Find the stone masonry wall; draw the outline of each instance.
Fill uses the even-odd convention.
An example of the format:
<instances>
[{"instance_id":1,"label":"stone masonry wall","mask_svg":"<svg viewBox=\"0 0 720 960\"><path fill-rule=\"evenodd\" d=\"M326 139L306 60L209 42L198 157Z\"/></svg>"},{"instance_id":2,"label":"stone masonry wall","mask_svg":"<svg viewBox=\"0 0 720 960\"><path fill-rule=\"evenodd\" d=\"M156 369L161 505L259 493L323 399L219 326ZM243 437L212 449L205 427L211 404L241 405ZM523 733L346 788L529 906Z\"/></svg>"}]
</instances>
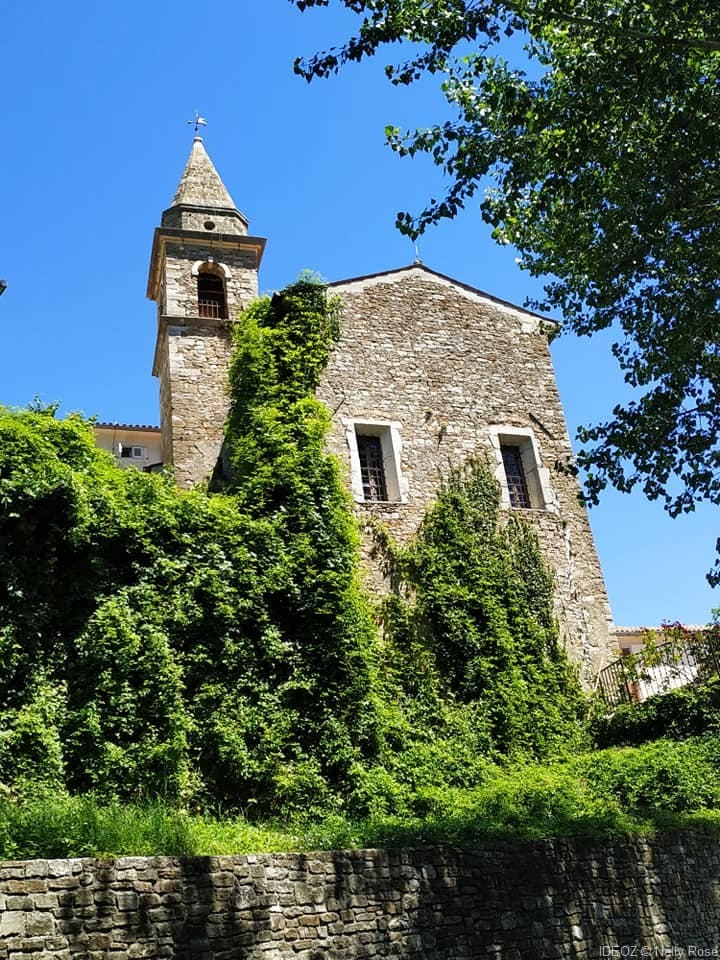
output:
<instances>
[{"instance_id":1,"label":"stone masonry wall","mask_svg":"<svg viewBox=\"0 0 720 960\"><path fill-rule=\"evenodd\" d=\"M412 960L539 960L544 958L657 957L720 957L720 844L716 835L690 831L649 840L618 840L614 842L540 841L528 844L494 843L469 854L440 848L225 857L86 859L0 863L0 960L128 960L145 957L190 960L366 960L391 957Z\"/></svg>"},{"instance_id":2,"label":"stone masonry wall","mask_svg":"<svg viewBox=\"0 0 720 960\"><path fill-rule=\"evenodd\" d=\"M160 397L163 461L174 465L176 482L182 488L190 487L210 476L215 466L222 443L229 402L227 387L227 377L231 354L231 323L198 317L197 279L192 272L193 263L207 260L209 253L215 253L215 262L228 271L225 283L229 318L236 318L247 305L257 297L257 266L255 250L225 245L217 251L208 243L178 241L167 244L163 273L163 301L159 306L160 311L154 373L160 379Z\"/></svg>"},{"instance_id":3,"label":"stone masonry wall","mask_svg":"<svg viewBox=\"0 0 720 960\"><path fill-rule=\"evenodd\" d=\"M231 338L229 326L216 321L167 325L161 335L162 346L158 363L163 451L163 463L173 463L177 485L183 490L209 477L216 463L222 443L229 402L226 384L231 355Z\"/></svg>"},{"instance_id":4,"label":"stone masonry wall","mask_svg":"<svg viewBox=\"0 0 720 960\"><path fill-rule=\"evenodd\" d=\"M358 514L378 517L400 543L406 541L417 528L440 483L453 467L484 454L493 462L492 428L502 426L523 430L533 435L552 500L545 508L521 511L536 525L545 555L557 573L556 605L564 641L587 682L613 657L609 635L612 620L606 590L585 508L578 502L579 486L575 478L561 469L573 456L546 338L536 319L421 268L414 269L336 284L332 288L344 301L340 340L323 375L318 394L334 414L330 448L350 468L345 419L399 422L401 468L407 491L406 502L358 504ZM376 563L375 587L383 588ZM368 555L373 551L370 537L364 546Z\"/></svg>"}]
</instances>

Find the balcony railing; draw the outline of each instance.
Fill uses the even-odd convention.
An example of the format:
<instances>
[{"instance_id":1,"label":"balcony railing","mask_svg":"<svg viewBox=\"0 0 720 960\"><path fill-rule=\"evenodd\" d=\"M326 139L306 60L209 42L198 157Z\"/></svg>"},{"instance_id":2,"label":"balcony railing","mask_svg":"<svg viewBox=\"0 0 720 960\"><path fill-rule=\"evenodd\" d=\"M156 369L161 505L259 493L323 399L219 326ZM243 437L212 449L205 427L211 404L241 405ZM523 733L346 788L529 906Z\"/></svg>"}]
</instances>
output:
<instances>
[{"instance_id":1,"label":"balcony railing","mask_svg":"<svg viewBox=\"0 0 720 960\"><path fill-rule=\"evenodd\" d=\"M649 697L704 680L713 674L720 674L720 635L716 629L688 632L678 628L670 628L671 640L659 643L649 642L645 649L618 659L599 673L598 688L608 706L616 706L622 703L640 703Z\"/></svg>"}]
</instances>

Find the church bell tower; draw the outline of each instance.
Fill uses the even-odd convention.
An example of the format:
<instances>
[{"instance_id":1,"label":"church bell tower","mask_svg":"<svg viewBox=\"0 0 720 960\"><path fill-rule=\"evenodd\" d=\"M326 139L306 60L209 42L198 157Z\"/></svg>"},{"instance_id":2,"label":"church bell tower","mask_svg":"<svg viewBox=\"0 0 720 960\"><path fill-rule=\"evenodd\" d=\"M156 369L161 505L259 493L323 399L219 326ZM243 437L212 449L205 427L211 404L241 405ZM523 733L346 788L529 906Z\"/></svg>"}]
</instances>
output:
<instances>
[{"instance_id":1,"label":"church bell tower","mask_svg":"<svg viewBox=\"0 0 720 960\"><path fill-rule=\"evenodd\" d=\"M212 475L221 447L228 407L227 378L231 347L231 328L241 311L257 296L259 267L266 240L248 235L248 221L236 207L206 151L201 137L197 135L171 206L163 212L160 226L155 230L150 265L147 296L158 304L158 329L152 373L160 379L160 407L163 463L173 466L178 487L189 488Z\"/></svg>"}]
</instances>

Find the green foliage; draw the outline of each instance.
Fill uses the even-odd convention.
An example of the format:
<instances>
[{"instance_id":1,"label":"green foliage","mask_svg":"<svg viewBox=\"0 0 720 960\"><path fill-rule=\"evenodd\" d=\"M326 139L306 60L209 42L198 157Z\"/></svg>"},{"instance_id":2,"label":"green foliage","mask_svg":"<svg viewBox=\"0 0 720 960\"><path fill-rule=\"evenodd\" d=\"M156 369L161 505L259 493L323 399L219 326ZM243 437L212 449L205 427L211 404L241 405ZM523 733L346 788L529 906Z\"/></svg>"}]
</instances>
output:
<instances>
[{"instance_id":1,"label":"green foliage","mask_svg":"<svg viewBox=\"0 0 720 960\"><path fill-rule=\"evenodd\" d=\"M498 488L487 469L472 465L446 485L410 548L393 552L401 583L385 607L381 637L359 585L357 527L338 465L324 449L330 414L313 395L338 330L338 305L313 278L303 278L280 294L257 301L236 323L222 490L178 492L170 477L120 470L109 456L95 448L89 425L74 416L58 422L53 408L0 415L0 652L5 668L0 680L0 782L20 801L39 789L91 794L99 801L144 801L160 796L184 807L241 809L250 817L317 815L344 809L357 816L424 816L432 812L446 790L472 789L484 781L495 757L548 757L577 744L583 702L558 642L552 614L552 579L529 529L518 522L498 523Z\"/></svg>"},{"instance_id":2,"label":"green foliage","mask_svg":"<svg viewBox=\"0 0 720 960\"><path fill-rule=\"evenodd\" d=\"M230 714L243 716L256 728L260 717L246 715L247 696L262 691L263 737L284 810L328 801L328 786L345 784L351 766L374 749L376 721L369 694L368 656L375 630L358 581L358 532L337 463L324 449L330 414L313 395L331 347L338 334L338 304L320 283L306 277L280 294L258 301L238 323L230 380L231 406L226 437L226 453L232 471L228 489L239 509L261 526L274 551L275 567L267 570L264 588L264 656L256 649L253 675L249 677L246 660L234 689L248 688L240 704L232 694L217 729L222 730L224 759L236 749L225 735L234 727Z\"/></svg>"},{"instance_id":3,"label":"green foliage","mask_svg":"<svg viewBox=\"0 0 720 960\"><path fill-rule=\"evenodd\" d=\"M592 753L575 764L576 773L587 777L595 791L615 798L625 809L640 811L658 809L679 812L689 812L704 809L717 809L720 805L720 741L716 735L684 741L659 740L634 748L618 748Z\"/></svg>"},{"instance_id":4,"label":"green foliage","mask_svg":"<svg viewBox=\"0 0 720 960\"><path fill-rule=\"evenodd\" d=\"M323 448L328 415L311 394L337 331L337 308L319 284L305 278L284 293L254 305L238 325L232 379L233 402L225 447L234 475L222 493L178 492L169 477L122 470L95 446L90 426L75 416L59 422L51 409L0 412L0 681L0 782L21 795L27 783L42 782L113 799L162 795L175 802L198 804L224 803L267 814L328 803L346 788L350 771L374 746L375 722L366 663L374 629L357 580L357 535L337 466Z\"/></svg>"},{"instance_id":5,"label":"green foliage","mask_svg":"<svg viewBox=\"0 0 720 960\"><path fill-rule=\"evenodd\" d=\"M141 795L147 790L167 790L169 797L186 793L189 781L191 712L184 700L180 649L169 644L170 625L191 597L192 580L181 577L189 566L199 569L215 562L217 526L214 508L203 494L179 495L170 478L119 470L110 456L96 449L90 426L75 416L58 422L51 410L0 414L0 569L0 658L5 666L0 679L0 703L4 705L0 753L0 780L18 789L26 779L65 784L79 789L99 785L109 795ZM36 756L35 770L22 769Z\"/></svg>"},{"instance_id":6,"label":"green foliage","mask_svg":"<svg viewBox=\"0 0 720 960\"><path fill-rule=\"evenodd\" d=\"M18 792L34 791L41 785L46 788L59 788L64 781L64 757L59 732L59 728L65 701L62 689L55 688L44 679L40 671L27 691L27 699L17 708L0 711L0 790L3 782L12 783Z\"/></svg>"},{"instance_id":7,"label":"green foliage","mask_svg":"<svg viewBox=\"0 0 720 960\"><path fill-rule=\"evenodd\" d=\"M329 415L312 395L337 331L337 306L317 283L305 278L280 295L257 302L237 324L225 458L229 468L221 491L178 492L169 476L124 471L94 445L90 426L75 416L58 422L52 410L0 411L0 838L1 855L226 851L411 840L473 842L480 837L628 830L652 821L646 809L689 813L719 803L717 738L582 755L585 703L560 644L552 612L552 579L531 529L517 518L499 515L497 486L486 466L471 463L447 480L414 540L402 550L382 534L396 589L382 606L379 632L358 583L358 534L345 487L323 444ZM678 735L697 730L710 714L699 703L672 724L646 713L648 726ZM241 810L245 816L228 824L172 810ZM294 824L292 834L247 825L277 815Z\"/></svg>"},{"instance_id":8,"label":"green foliage","mask_svg":"<svg viewBox=\"0 0 720 960\"><path fill-rule=\"evenodd\" d=\"M99 856L133 852L137 855L152 855L159 850L167 850L170 855L193 854L187 818L157 803L144 806L117 803L103 804L91 797L74 798L61 794L36 796L21 803L0 803L0 859Z\"/></svg>"},{"instance_id":9,"label":"green foliage","mask_svg":"<svg viewBox=\"0 0 720 960\"><path fill-rule=\"evenodd\" d=\"M295 64L306 80L334 73L345 63L373 55L399 41L411 41L410 61L385 67L392 83L409 83L425 73L439 73L452 114L447 122L409 132L387 127L390 145L401 155L428 154L445 175L446 191L415 217L399 213L398 227L413 236L442 218L453 216L488 182L480 212L500 243L513 243L521 253L521 266L535 276L549 276L541 308L560 309L569 329L584 336L612 327L617 332L613 352L634 394L629 402L616 405L609 420L579 432L586 446L578 461L588 470L587 491L594 502L608 483L623 491L639 486L649 498L661 498L672 515L691 510L699 499L720 503L719 322L720 265L717 244L717 158L720 147L720 7L695 0L624 0L581 0L570 5L538 0L508 4L500 0L342 0L360 21L357 34L345 45ZM324 0L294 0L300 9L325 5ZM711 581L720 581L720 566Z\"/></svg>"},{"instance_id":10,"label":"green foliage","mask_svg":"<svg viewBox=\"0 0 720 960\"><path fill-rule=\"evenodd\" d=\"M104 803L94 796L73 797L60 793L35 795L20 803L0 800L0 860L57 857L151 856L160 853L173 856L214 855L263 851L268 852L298 849L299 837L275 825L255 825L242 818L219 818L187 813L159 800L147 801L141 804L116 802Z\"/></svg>"},{"instance_id":11,"label":"green foliage","mask_svg":"<svg viewBox=\"0 0 720 960\"><path fill-rule=\"evenodd\" d=\"M101 600L82 633L76 639L72 656L70 696L64 730L68 786L75 790L101 790L112 796L143 796L150 783L158 784L167 796L186 797L190 787L188 736L193 727L193 716L185 703L182 670L167 633L166 611L157 610L158 593L147 584L118 590L114 596Z\"/></svg>"},{"instance_id":12,"label":"green foliage","mask_svg":"<svg viewBox=\"0 0 720 960\"><path fill-rule=\"evenodd\" d=\"M427 515L419 534L406 550L396 552L395 560L410 600L396 599L388 608L389 658L396 675L424 685L412 692L413 701L443 717L441 726L449 727L461 717L462 739L482 756L541 757L578 747L585 704L579 686L560 643L552 610L553 574L542 559L535 533L521 519L499 520L499 487L487 466L471 463L450 478Z\"/></svg>"},{"instance_id":13,"label":"green foliage","mask_svg":"<svg viewBox=\"0 0 720 960\"><path fill-rule=\"evenodd\" d=\"M554 763L525 763L506 769L486 764L484 781L474 786L437 789L421 814L408 811L378 812L361 819L330 811L281 825L251 823L243 817L192 815L157 801L140 804L104 803L90 795L81 798L55 793L37 793L21 802L0 798L0 859L43 857L149 855L211 855L442 843L471 848L484 840L650 833L696 824L720 832L719 744L716 736L680 743L660 742L642 747L601 751Z\"/></svg>"},{"instance_id":14,"label":"green foliage","mask_svg":"<svg viewBox=\"0 0 720 960\"><path fill-rule=\"evenodd\" d=\"M663 738L679 740L717 730L720 723L720 680L716 677L699 686L689 686L670 691L665 694L651 697L639 704L622 704L610 715L604 714L595 718L592 727L593 738L599 747L622 745L636 745Z\"/></svg>"}]
</instances>

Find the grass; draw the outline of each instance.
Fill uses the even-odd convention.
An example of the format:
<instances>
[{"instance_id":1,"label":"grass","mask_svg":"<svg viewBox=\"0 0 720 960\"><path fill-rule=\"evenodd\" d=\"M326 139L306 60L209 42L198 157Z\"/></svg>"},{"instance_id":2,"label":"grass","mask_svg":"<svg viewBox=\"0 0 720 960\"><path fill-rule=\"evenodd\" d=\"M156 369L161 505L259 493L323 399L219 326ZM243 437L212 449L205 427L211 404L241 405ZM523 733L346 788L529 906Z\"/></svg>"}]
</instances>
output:
<instances>
[{"instance_id":1,"label":"grass","mask_svg":"<svg viewBox=\"0 0 720 960\"><path fill-rule=\"evenodd\" d=\"M596 751L554 764L525 764L506 769L492 767L483 783L471 788L435 786L415 795L411 805L417 813L398 816L386 811L359 821L333 811L312 820L292 823L253 823L241 817L196 815L173 808L158 801L143 804L103 803L93 798L46 794L23 800L0 799L0 859L136 855L211 855L436 844L470 847L491 839L527 840L547 837L580 836L645 835L698 824L720 832L720 771L718 738L697 738L686 741L656 741L642 746Z\"/></svg>"},{"instance_id":2,"label":"grass","mask_svg":"<svg viewBox=\"0 0 720 960\"><path fill-rule=\"evenodd\" d=\"M91 796L77 797L58 795L13 803L6 801L0 803L0 859L22 859L96 856L205 855L259 851L267 852L298 849L298 838L289 832L270 826L252 824L242 818L224 819L189 814L156 801L147 804L99 803Z\"/></svg>"},{"instance_id":3,"label":"grass","mask_svg":"<svg viewBox=\"0 0 720 960\"><path fill-rule=\"evenodd\" d=\"M88 797L35 801L0 809L0 860L77 857L146 856L200 856L441 844L470 848L490 840L524 840L558 836L595 837L613 835L647 835L695 825L720 831L720 811L698 811L682 814L665 811L652 811L631 815L619 813L575 818L549 816L530 824L492 822L480 812L428 818L377 818L354 822L335 815L320 821L292 826L252 824L240 818L220 819L183 814L156 803L149 805L97 805Z\"/></svg>"}]
</instances>

